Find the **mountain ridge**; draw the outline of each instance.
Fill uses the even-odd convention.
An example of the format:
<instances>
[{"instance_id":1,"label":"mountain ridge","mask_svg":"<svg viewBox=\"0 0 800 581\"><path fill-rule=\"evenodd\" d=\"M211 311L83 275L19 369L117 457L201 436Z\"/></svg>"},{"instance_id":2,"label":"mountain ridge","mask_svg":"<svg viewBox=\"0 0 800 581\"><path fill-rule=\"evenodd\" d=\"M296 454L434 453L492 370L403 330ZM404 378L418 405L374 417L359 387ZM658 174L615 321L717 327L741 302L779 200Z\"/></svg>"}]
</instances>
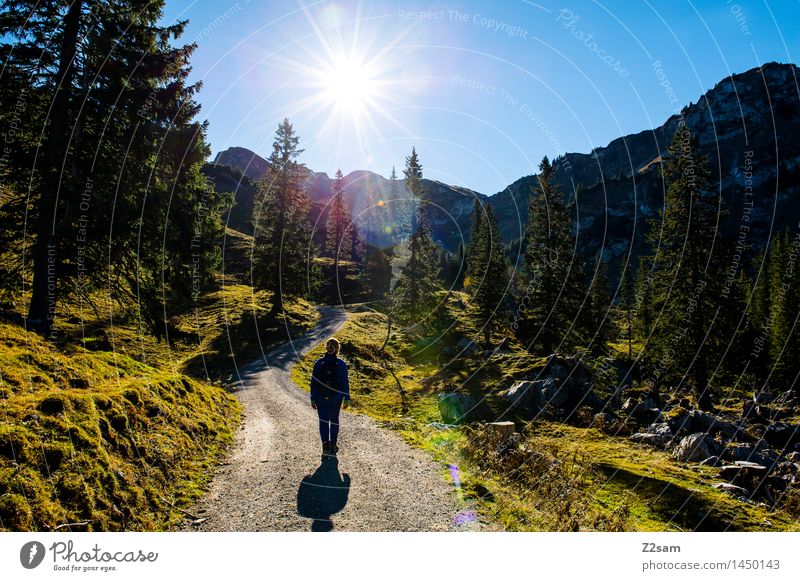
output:
<instances>
[{"instance_id":1,"label":"mountain ridge","mask_svg":"<svg viewBox=\"0 0 800 581\"><path fill-rule=\"evenodd\" d=\"M579 246L586 255L599 257L616 267L624 255L647 252L644 237L648 227L647 218L655 217L663 202L665 188L658 169L679 122L684 120L698 140L698 154L709 156L713 178L731 214L741 211L746 180L754 199L752 244L758 250L773 230L800 221L800 205L792 203L800 193L800 94L796 64L769 63L722 79L694 103L690 103L655 128L621 136L588 153L570 152L554 158L555 180L574 203L574 217L578 226ZM536 182L535 174L524 175L491 197L470 189L424 178L424 200L431 203L430 214L434 238L448 250L455 251L468 236L474 197L493 206L505 241L511 243L524 237L529 197ZM379 202L389 200L390 180L368 170L355 170L344 177L346 196L355 216L370 214ZM267 168L267 160L244 148L231 148L218 153L213 164L230 166L256 180ZM407 208L377 216L374 225L358 225L381 244L392 244L393 235L385 236L386 231L401 223L411 210ZM308 187L311 200L324 211L332 181L327 174L309 171ZM416 202L398 179L399 200L390 205L412 205ZM750 178L743 177L748 165Z\"/></svg>"}]
</instances>

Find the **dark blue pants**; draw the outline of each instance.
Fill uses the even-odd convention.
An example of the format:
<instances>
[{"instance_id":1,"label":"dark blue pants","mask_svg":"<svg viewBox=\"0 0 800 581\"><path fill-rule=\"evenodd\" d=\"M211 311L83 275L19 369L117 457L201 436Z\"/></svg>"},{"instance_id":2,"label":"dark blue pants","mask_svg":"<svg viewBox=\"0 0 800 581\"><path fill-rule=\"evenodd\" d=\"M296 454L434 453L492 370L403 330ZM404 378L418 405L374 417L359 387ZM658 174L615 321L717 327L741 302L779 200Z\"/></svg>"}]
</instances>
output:
<instances>
[{"instance_id":1,"label":"dark blue pants","mask_svg":"<svg viewBox=\"0 0 800 581\"><path fill-rule=\"evenodd\" d=\"M335 445L337 441L339 429L339 417L342 400L338 398L333 399L320 399L317 403L317 410L319 418L320 437L323 443L329 442Z\"/></svg>"}]
</instances>

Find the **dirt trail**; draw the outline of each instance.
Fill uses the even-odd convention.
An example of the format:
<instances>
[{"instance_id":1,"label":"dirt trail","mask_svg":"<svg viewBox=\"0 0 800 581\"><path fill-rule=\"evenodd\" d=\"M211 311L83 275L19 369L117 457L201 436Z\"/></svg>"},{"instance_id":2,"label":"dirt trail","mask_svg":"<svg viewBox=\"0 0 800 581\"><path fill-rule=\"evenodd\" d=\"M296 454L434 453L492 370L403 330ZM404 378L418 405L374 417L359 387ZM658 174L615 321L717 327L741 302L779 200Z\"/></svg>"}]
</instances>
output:
<instances>
[{"instance_id":1,"label":"dirt trail","mask_svg":"<svg viewBox=\"0 0 800 581\"><path fill-rule=\"evenodd\" d=\"M265 357L240 370L241 384L236 394L244 409L243 423L230 455L215 475L209 491L190 512L206 520L196 525L186 524L185 530L230 531L300 531L307 530L392 531L451 530L456 512L455 496L442 474L442 468L422 451L411 448L397 435L378 426L372 419L360 414L342 413L338 460L321 461L316 413L309 405L308 396L291 381L290 370L297 357L335 332L347 318L341 310L323 307L319 324L307 334L270 352Z\"/></svg>"}]
</instances>

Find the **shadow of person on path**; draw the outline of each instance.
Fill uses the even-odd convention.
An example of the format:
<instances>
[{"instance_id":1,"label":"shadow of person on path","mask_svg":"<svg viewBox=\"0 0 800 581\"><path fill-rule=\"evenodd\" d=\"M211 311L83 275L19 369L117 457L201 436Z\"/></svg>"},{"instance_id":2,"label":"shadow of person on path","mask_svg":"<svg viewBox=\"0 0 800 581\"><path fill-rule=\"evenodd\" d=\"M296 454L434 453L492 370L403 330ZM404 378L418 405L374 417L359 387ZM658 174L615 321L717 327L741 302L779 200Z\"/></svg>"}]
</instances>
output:
<instances>
[{"instance_id":1,"label":"shadow of person on path","mask_svg":"<svg viewBox=\"0 0 800 581\"><path fill-rule=\"evenodd\" d=\"M312 476L308 475L303 478L300 484L297 495L297 511L301 516L313 519L311 530L317 532L327 532L333 529L332 515L342 510L348 501L350 485L350 478L348 474L340 475L338 467L338 458L328 458L323 460Z\"/></svg>"}]
</instances>

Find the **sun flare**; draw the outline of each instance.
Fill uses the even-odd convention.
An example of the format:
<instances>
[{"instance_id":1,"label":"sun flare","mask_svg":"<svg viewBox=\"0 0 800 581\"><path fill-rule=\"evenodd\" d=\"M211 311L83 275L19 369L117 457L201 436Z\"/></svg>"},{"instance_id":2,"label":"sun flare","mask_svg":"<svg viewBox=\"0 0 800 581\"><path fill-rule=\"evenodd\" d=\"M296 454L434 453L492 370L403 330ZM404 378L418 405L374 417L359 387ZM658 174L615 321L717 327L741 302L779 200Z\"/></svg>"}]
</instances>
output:
<instances>
[{"instance_id":1,"label":"sun flare","mask_svg":"<svg viewBox=\"0 0 800 581\"><path fill-rule=\"evenodd\" d=\"M359 17L359 7L351 14L345 9L317 12L304 8L305 16L314 33L306 36L287 58L273 59L292 76L288 85L299 90L298 97L293 102L289 115L309 123L321 119L316 134L320 140L333 139L337 147L358 148L363 151L363 163L370 163L373 145L382 141L388 131L407 133L409 128L395 117L394 111L409 104L409 93L418 92L418 84L402 73L413 60L413 50L400 44L408 34L407 29L395 36L386 36L377 22Z\"/></svg>"},{"instance_id":2,"label":"sun flare","mask_svg":"<svg viewBox=\"0 0 800 581\"><path fill-rule=\"evenodd\" d=\"M326 98L332 102L336 107L353 111L362 108L375 96L377 88L374 74L362 63L354 60L344 59L339 59L333 65L324 80Z\"/></svg>"}]
</instances>

